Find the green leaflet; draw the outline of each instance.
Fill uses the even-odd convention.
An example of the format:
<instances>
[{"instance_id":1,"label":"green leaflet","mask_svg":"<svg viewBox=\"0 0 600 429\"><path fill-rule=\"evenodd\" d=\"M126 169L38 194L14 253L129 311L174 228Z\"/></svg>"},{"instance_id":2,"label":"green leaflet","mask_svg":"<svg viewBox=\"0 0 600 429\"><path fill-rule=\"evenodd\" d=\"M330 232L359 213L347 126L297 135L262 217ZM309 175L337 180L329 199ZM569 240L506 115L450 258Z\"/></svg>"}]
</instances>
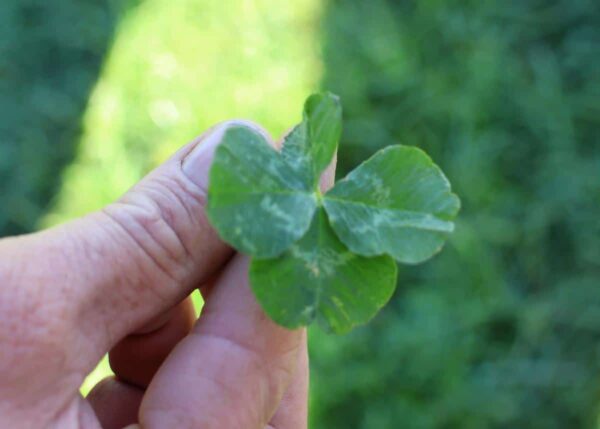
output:
<instances>
[{"instance_id":1,"label":"green leaflet","mask_svg":"<svg viewBox=\"0 0 600 429\"><path fill-rule=\"evenodd\" d=\"M390 298L396 286L397 267L391 256L365 257L354 254L339 241L329 224L325 211L321 208L317 212L307 233L278 258L265 260L252 260L250 267L250 281L255 295L263 308L272 319L281 325L291 329L310 324L315 318L325 330L340 333L348 332L355 325L364 323L371 319Z\"/></svg>"},{"instance_id":2,"label":"green leaflet","mask_svg":"<svg viewBox=\"0 0 600 429\"><path fill-rule=\"evenodd\" d=\"M274 321L288 328L296 328L316 321L326 330L338 333L346 332L356 325L367 322L390 298L396 283L396 261L418 264L439 251L454 226L452 221L459 209L459 201L442 172L425 153L415 147L391 146L378 152L343 179L323 196L318 188L320 175L334 157L341 131L341 107L337 96L325 93L311 96L305 104L303 120L286 138L280 154L274 150L261 135L251 129L240 126L229 129L216 151L210 173L207 210L209 220L223 239L240 251L253 257L250 266L250 282L255 295L265 311Z\"/></svg>"},{"instance_id":3,"label":"green leaflet","mask_svg":"<svg viewBox=\"0 0 600 429\"><path fill-rule=\"evenodd\" d=\"M387 254L404 263L418 263L427 259L440 250L448 234L453 231L454 225L452 221L459 209L459 200L450 190L450 185L441 171L422 150L414 147L396 145L384 148L354 170L325 195L324 204L333 228L341 240L354 252L367 256Z\"/></svg>"},{"instance_id":4,"label":"green leaflet","mask_svg":"<svg viewBox=\"0 0 600 429\"><path fill-rule=\"evenodd\" d=\"M328 93L323 94L315 94L309 97L304 106L303 122L296 127L285 140L282 150L282 155L290 165L303 179L311 188L316 189L321 174L331 161L337 149L338 142L342 129L341 120L342 112L338 96Z\"/></svg>"},{"instance_id":5,"label":"green leaflet","mask_svg":"<svg viewBox=\"0 0 600 429\"><path fill-rule=\"evenodd\" d=\"M279 154L267 143L262 135L247 127L239 126L227 130L221 143L217 149L210 172L207 211L209 220L221 237L241 252L265 258L277 256L303 235L308 228L317 205L314 193L294 172Z\"/></svg>"}]
</instances>

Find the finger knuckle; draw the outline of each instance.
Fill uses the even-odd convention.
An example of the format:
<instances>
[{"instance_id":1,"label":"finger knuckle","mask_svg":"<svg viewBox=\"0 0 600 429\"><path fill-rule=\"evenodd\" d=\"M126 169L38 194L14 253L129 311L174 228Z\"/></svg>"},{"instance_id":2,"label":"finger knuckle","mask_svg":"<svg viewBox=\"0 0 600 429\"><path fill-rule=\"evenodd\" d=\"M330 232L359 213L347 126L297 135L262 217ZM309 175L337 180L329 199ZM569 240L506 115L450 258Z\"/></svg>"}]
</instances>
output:
<instances>
[{"instance_id":1,"label":"finger knuckle","mask_svg":"<svg viewBox=\"0 0 600 429\"><path fill-rule=\"evenodd\" d=\"M182 282L191 259L192 235L188 232L198 223L195 214L202 209L203 199L199 192L186 185L182 180L165 175L156 177L146 183L141 184L123 197L120 201L105 208L104 211L132 243L135 249L144 256L147 263L151 265L150 273L159 273L174 282Z\"/></svg>"}]
</instances>

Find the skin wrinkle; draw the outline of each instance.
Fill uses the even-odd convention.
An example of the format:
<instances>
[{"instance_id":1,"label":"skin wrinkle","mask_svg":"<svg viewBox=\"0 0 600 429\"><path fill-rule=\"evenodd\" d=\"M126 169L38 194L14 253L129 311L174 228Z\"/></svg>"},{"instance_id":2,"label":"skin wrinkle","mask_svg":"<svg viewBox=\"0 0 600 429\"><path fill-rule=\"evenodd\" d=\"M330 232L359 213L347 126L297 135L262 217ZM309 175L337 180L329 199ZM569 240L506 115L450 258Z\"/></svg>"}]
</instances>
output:
<instances>
[{"instance_id":1,"label":"skin wrinkle","mask_svg":"<svg viewBox=\"0 0 600 429\"><path fill-rule=\"evenodd\" d=\"M186 212L187 216L186 220L188 224L191 224L195 226L199 226L196 220L196 216L193 215L192 210L175 189L182 189L185 185L181 181L176 178L170 178L168 177L162 180L166 181L164 185L167 189L171 189L171 193L174 198L178 201L180 207L183 207ZM186 244L186 240L181 237L179 237L182 245L185 251L185 257L189 260L193 257L192 253L189 248ZM200 213L203 208L203 204L204 200L202 200L202 203L197 203L194 208L196 213ZM183 191L189 194L191 193L188 191Z\"/></svg>"},{"instance_id":2,"label":"skin wrinkle","mask_svg":"<svg viewBox=\"0 0 600 429\"><path fill-rule=\"evenodd\" d=\"M242 427L241 422L253 421L266 422L271 418L271 413L267 411L268 398L275 392L279 392L275 395L280 398L284 395L280 388L281 384L277 379L284 379L290 376L284 365L279 368L264 363L263 357L261 353L228 338L220 335L203 333L199 337L199 341L215 341L224 343L226 349L233 347L241 355L246 357L242 359L238 357L237 361L247 360L249 368L250 366L263 375L261 376L256 375L251 379L262 384L254 385L251 398L242 398L244 403L257 403L260 405L250 408L246 408L254 417L249 417L244 413L240 413L240 408L238 408L238 414L231 415L236 418L236 425L231 427ZM236 398L240 399L240 394L247 393L242 386L238 386L222 380L218 374L208 373L205 371L197 372L198 381L207 380L221 387L218 392L222 393L224 389L232 404L240 401L235 400ZM223 352L223 355L231 356L231 352ZM284 376L277 375L280 370ZM260 385L264 386L259 389ZM221 427L223 423L221 420ZM253 373L253 371L247 371Z\"/></svg>"},{"instance_id":3,"label":"skin wrinkle","mask_svg":"<svg viewBox=\"0 0 600 429\"><path fill-rule=\"evenodd\" d=\"M217 386L220 393L223 393L228 396L222 398L222 402L231 404L235 403L236 393L235 387L228 384L222 381L219 377L212 373L202 372L198 371L196 375L200 382L206 381Z\"/></svg>"},{"instance_id":4,"label":"skin wrinkle","mask_svg":"<svg viewBox=\"0 0 600 429\"><path fill-rule=\"evenodd\" d=\"M110 320L108 310L105 306L101 305L96 294L99 291L94 290L91 297L85 299L86 305L82 305L77 319L84 321L88 319L90 314L94 311L99 314L99 320ZM80 323L81 328L90 333L97 332L98 326L101 326L104 331L104 339L97 353L99 356L103 355L105 350L117 336L112 324L110 323L94 323L90 324L90 328L86 329L88 324ZM93 257L86 259L94 264L111 257L105 246L101 247L90 245L84 245L80 247L88 249L85 254ZM104 222L99 222L95 216L93 220L98 230L110 238L108 243L118 243L119 239L115 235L114 229ZM135 309L138 305L138 300L130 298L127 294L121 294L120 298L115 298L115 301L121 300L124 301L127 308ZM132 284L133 279L127 279L123 282ZM89 334L83 337L93 338ZM113 304L118 306L118 301ZM82 239L82 244L86 240ZM130 275L126 271L125 275Z\"/></svg>"},{"instance_id":5,"label":"skin wrinkle","mask_svg":"<svg viewBox=\"0 0 600 429\"><path fill-rule=\"evenodd\" d=\"M204 190L188 179L183 177L183 173L179 169L178 173L169 179L185 192L186 195L193 195L193 205L188 207L189 204L185 204L185 199L180 196L178 192L174 192L175 197L179 199L182 205L185 209L188 215L188 221L196 227L208 234L214 234L211 229L206 227L207 225L205 214L200 218L197 213L204 213L207 201L207 195L205 190ZM178 168L181 168L181 164L178 164ZM201 219L205 220L202 222L198 221ZM185 239L181 241L185 244Z\"/></svg>"},{"instance_id":6,"label":"skin wrinkle","mask_svg":"<svg viewBox=\"0 0 600 429\"><path fill-rule=\"evenodd\" d=\"M262 356L261 352L250 346L233 339L222 334L214 333L192 331L190 335L198 335L205 339L211 339L215 341L221 341L232 347L250 355L260 363L262 360ZM278 351L279 358L283 358L289 354L297 354L300 347L300 343L288 351ZM283 364L281 369L285 376L284 378L292 375L293 371L288 370ZM263 365L260 369L264 369L267 367ZM268 370L273 370L272 365ZM268 373L270 371L264 371Z\"/></svg>"},{"instance_id":7,"label":"skin wrinkle","mask_svg":"<svg viewBox=\"0 0 600 429\"><path fill-rule=\"evenodd\" d=\"M141 246L142 242L155 259L165 260L161 265L165 272L169 273L175 280L180 281L168 267L181 267L187 263L185 247L182 242L174 227L172 208L165 208L171 205L155 200L153 192L159 196L160 192L154 192L154 188L145 188L142 195L123 199L117 204L121 206L121 210L115 210L115 214L122 212L122 218L111 213L112 217L119 221L121 225L136 241ZM138 226L150 239L146 245L143 238L135 233Z\"/></svg>"},{"instance_id":8,"label":"skin wrinkle","mask_svg":"<svg viewBox=\"0 0 600 429\"><path fill-rule=\"evenodd\" d=\"M231 341L246 349L251 350L258 354L259 350L256 346L256 342L245 344L242 339L246 334L237 334L240 336L235 338L236 332L226 333L222 331L227 324L225 322L229 316L220 312L213 311L211 306L207 305L202 314L202 323L195 326L191 333L198 335L216 335L227 338ZM253 326L261 326L264 322L273 323L262 310L255 316L257 320L253 322ZM285 348L281 350L277 350L278 354L286 355L296 352L300 344L294 339L290 348ZM262 340L267 342L268 338ZM290 333L295 333L295 331L290 331ZM277 327L282 330L286 329Z\"/></svg>"},{"instance_id":9,"label":"skin wrinkle","mask_svg":"<svg viewBox=\"0 0 600 429\"><path fill-rule=\"evenodd\" d=\"M278 358L274 362L280 362L277 365L265 363L262 361L265 350L261 350L250 344L244 344L240 339L236 339L223 332L205 332L196 330L191 333L197 335L203 339L209 339L213 341L224 342L227 348L232 347L236 349L243 355L248 355L251 360L255 360L257 367L262 374L258 379L267 381L265 392L272 392L263 394L265 398L277 391L275 396L280 398L285 394L281 388L282 384L281 380L288 380L292 378L297 366L291 366L287 364L288 360L295 360L302 344L300 341L294 342L293 346L289 349L276 350L268 353ZM267 413L262 416L262 421L267 422L272 416L266 409L266 402L258 409L262 409ZM211 328L210 322L206 321L207 331ZM212 324L218 328L221 324Z\"/></svg>"},{"instance_id":10,"label":"skin wrinkle","mask_svg":"<svg viewBox=\"0 0 600 429\"><path fill-rule=\"evenodd\" d=\"M166 275L158 281L156 277L158 273L154 273L149 269L148 264L154 262L149 259L139 257L138 246L134 239L127 234L123 235L119 233L124 231L121 226L117 224L118 233L115 229L113 233L114 239L111 243L118 243L117 247L124 250L128 254L126 259L135 261L138 270L128 271L125 266L122 271L126 276L120 275L117 280L124 285L136 286L132 290L130 299L128 299L127 305L133 308L138 306L137 294L146 293L151 293L158 301L167 302L168 298L159 288L147 286L156 283L163 285L168 284L168 280L173 278ZM105 224L109 230L109 225L116 225L111 222ZM117 297L121 299L126 295L121 293ZM121 264L121 261L114 262ZM128 240L128 244L123 242Z\"/></svg>"},{"instance_id":11,"label":"skin wrinkle","mask_svg":"<svg viewBox=\"0 0 600 429\"><path fill-rule=\"evenodd\" d=\"M131 227L127 226L126 222L114 216L110 211L111 210L104 209L102 213L106 215L114 224L116 226L120 228L134 244L137 249L141 250L156 269L165 276L168 280L167 284L172 283L170 284L176 285L179 279L172 273L168 271L164 263L159 260L148 248L148 245L143 244L143 240L136 236L136 234L131 231ZM162 299L166 299L166 296L159 295ZM142 226L144 230L146 229Z\"/></svg>"},{"instance_id":12,"label":"skin wrinkle","mask_svg":"<svg viewBox=\"0 0 600 429\"><path fill-rule=\"evenodd\" d=\"M47 419L51 422L49 426L51 426L53 422L58 422L61 420L68 419L78 421L81 419L80 409L83 404L79 395L75 401L67 394L65 394L63 403L56 406L57 411L50 417ZM71 386L80 386L85 377L85 373L75 373L70 377L65 377L65 381L71 378L75 379L70 383L66 383L69 388L65 389L66 393L70 390ZM56 394L48 396L52 398L59 398L62 396Z\"/></svg>"},{"instance_id":13,"label":"skin wrinkle","mask_svg":"<svg viewBox=\"0 0 600 429\"><path fill-rule=\"evenodd\" d=\"M182 247L185 253L176 252L175 246L171 249L165 249L171 252L176 262L186 263L192 255L188 245L186 245L186 238L179 233L183 226L177 223L187 226L191 224L197 226L197 216L193 216L191 212L202 213L204 198L200 195L194 195L194 190L186 188L182 180L178 180L166 174L162 174L155 178L152 186L146 186L141 189L142 193L150 197L148 203L154 203L155 209L159 212L158 217L162 218L174 233L178 242ZM186 214L186 218L184 222L180 219L181 216L180 209L184 210ZM135 205L142 205L135 201L129 201L126 196L122 202L131 202ZM181 192L192 198L182 198ZM186 200L192 200L187 203Z\"/></svg>"},{"instance_id":14,"label":"skin wrinkle","mask_svg":"<svg viewBox=\"0 0 600 429\"><path fill-rule=\"evenodd\" d=\"M286 425L285 429L306 429L308 417L309 363L307 339L307 331L304 329L301 349L298 355L296 370L292 381L280 403L275 415L271 418L270 422L273 426Z\"/></svg>"},{"instance_id":15,"label":"skin wrinkle","mask_svg":"<svg viewBox=\"0 0 600 429\"><path fill-rule=\"evenodd\" d=\"M258 358L262 356L261 349L258 348L251 343L244 343L241 339L232 337L231 335L224 332L219 332L219 327L211 329L214 326L220 326L218 325L210 325L211 322L204 319L204 323L206 323L206 328L202 329L196 329L192 330L191 335L196 335L202 337L217 339L225 342ZM294 341L293 345L290 348L278 349L275 354L283 360L289 355L297 354L301 345L301 342Z\"/></svg>"},{"instance_id":16,"label":"skin wrinkle","mask_svg":"<svg viewBox=\"0 0 600 429\"><path fill-rule=\"evenodd\" d=\"M117 308L122 308L124 312L137 311L140 305L140 295L146 296L151 294L156 302L168 304L171 300L169 291L178 288L178 280L171 276L155 265L155 261L148 254L146 259L140 260L138 251L134 256L128 257L127 261L132 261L139 266L136 270L125 266L120 270L126 277L112 280L118 282L123 285L115 288L121 292L114 295L114 305L99 305L106 302L107 298L99 289L100 296L95 294L93 299L87 298L80 316L84 326L90 324L93 331L98 324L107 326L106 331L111 336L99 342L106 347L119 340L116 333L125 329L129 331L140 327L130 324L123 326L123 318L118 322L118 327L113 327L114 323L108 316ZM134 249L144 250L144 248L135 241L118 222L111 219L109 225L116 225L119 231L124 231L125 235L117 233L114 240L108 240L110 244L122 242L124 237L131 240L130 244L118 245L122 252L124 248L130 253ZM86 314L98 314L98 308L101 308L101 314L91 322L85 322ZM163 280L159 280L154 276L158 274L164 274ZM160 271L148 269L147 262ZM115 265L121 265L121 261L115 261ZM106 226L107 230L115 230ZM106 221L100 224L107 225ZM99 213L103 216L107 213ZM137 275L127 273L139 273Z\"/></svg>"},{"instance_id":17,"label":"skin wrinkle","mask_svg":"<svg viewBox=\"0 0 600 429\"><path fill-rule=\"evenodd\" d=\"M165 191L157 186L147 186L142 189L144 198L125 198L120 202L134 208L134 212L147 212L147 216L149 220L146 230L153 238L156 245L160 246L169 257L174 267L180 264L186 264L188 261L189 252L180 233L178 231L176 220L179 215L178 211L182 206L167 200L175 198L171 195L174 191L165 187L166 192L170 194L168 197L163 196ZM141 216L139 220L144 220L146 216ZM146 223L143 221L142 226L146 227ZM189 209L185 208L186 214ZM155 225L157 228L150 228Z\"/></svg>"},{"instance_id":18,"label":"skin wrinkle","mask_svg":"<svg viewBox=\"0 0 600 429\"><path fill-rule=\"evenodd\" d=\"M152 421L153 423L145 425L143 420L141 426L123 429L161 429L166 428L189 429L195 429L207 427L214 428L225 428L221 425L222 421L216 417L209 415L204 415L198 416L186 414L187 415L174 414L171 409L161 409L157 408L148 414L147 421ZM156 424L156 422L160 423L160 426Z\"/></svg>"},{"instance_id":19,"label":"skin wrinkle","mask_svg":"<svg viewBox=\"0 0 600 429\"><path fill-rule=\"evenodd\" d=\"M123 243L123 236L118 228L114 228L113 222L108 222L102 213L87 216L107 239L99 243L96 239L88 243L84 235L80 241L87 247L95 249L93 253L97 255L97 261L90 261L92 268L108 264L119 268L121 275L116 278L109 278L103 281L111 282L119 293L106 295L101 289L95 288L84 290L79 308L78 325L85 332L91 333L83 336L93 339L98 330L98 326L104 326L105 336L99 343L98 359L117 338L116 331L113 327L114 323L109 313L120 307L128 311L137 311L140 305L140 294L151 293L158 302L167 299L154 288L146 288L147 280L140 273L144 275L148 272L146 264L137 257L127 257L126 260L130 263L125 265L122 258L111 258L111 255L126 252L131 254L130 246ZM82 278L81 282L93 283L93 278ZM135 267L131 267L132 261ZM96 317L90 317L91 313ZM134 325L128 329L134 329Z\"/></svg>"}]
</instances>

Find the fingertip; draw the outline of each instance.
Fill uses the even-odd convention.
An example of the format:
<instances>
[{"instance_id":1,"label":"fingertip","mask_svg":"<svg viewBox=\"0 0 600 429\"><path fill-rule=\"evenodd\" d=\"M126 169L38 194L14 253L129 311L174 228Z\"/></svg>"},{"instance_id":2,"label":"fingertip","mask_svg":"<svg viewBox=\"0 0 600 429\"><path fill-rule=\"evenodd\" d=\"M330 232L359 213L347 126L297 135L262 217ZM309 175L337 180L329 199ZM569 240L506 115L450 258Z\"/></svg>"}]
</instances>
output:
<instances>
[{"instance_id":1,"label":"fingertip","mask_svg":"<svg viewBox=\"0 0 600 429\"><path fill-rule=\"evenodd\" d=\"M209 130L192 144L192 148L184 157L182 161L182 171L194 184L206 192L208 186L210 166L211 166L216 148L222 143L225 133L230 129L234 127L246 127L260 134L270 145L274 146L273 140L268 132L261 126L251 121L242 119L224 121Z\"/></svg>"}]
</instances>

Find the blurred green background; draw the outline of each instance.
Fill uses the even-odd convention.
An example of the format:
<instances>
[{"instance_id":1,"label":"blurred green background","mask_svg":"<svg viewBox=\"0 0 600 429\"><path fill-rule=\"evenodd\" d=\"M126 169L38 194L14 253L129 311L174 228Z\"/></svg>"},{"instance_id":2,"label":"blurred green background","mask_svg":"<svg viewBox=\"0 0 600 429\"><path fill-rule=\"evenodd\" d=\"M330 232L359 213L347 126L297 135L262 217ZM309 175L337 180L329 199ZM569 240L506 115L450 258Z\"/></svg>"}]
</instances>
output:
<instances>
[{"instance_id":1,"label":"blurred green background","mask_svg":"<svg viewBox=\"0 0 600 429\"><path fill-rule=\"evenodd\" d=\"M385 144L398 143L423 147L445 171L464 204L455 233L441 255L420 267L401 267L398 290L390 303L371 324L341 338L311 331L311 428L598 428L600 397L600 3L596 0L368 0L298 0L287 2L275 0L98 0L78 1L3 0L0 6L0 179L0 234L7 235L32 231L94 210L119 195L175 149L216 122L237 116L257 120L277 135L299 120L303 98L321 86L341 95L345 110L345 130L339 157L340 175ZM84 384L84 393L109 370L104 362Z\"/></svg>"}]
</instances>

